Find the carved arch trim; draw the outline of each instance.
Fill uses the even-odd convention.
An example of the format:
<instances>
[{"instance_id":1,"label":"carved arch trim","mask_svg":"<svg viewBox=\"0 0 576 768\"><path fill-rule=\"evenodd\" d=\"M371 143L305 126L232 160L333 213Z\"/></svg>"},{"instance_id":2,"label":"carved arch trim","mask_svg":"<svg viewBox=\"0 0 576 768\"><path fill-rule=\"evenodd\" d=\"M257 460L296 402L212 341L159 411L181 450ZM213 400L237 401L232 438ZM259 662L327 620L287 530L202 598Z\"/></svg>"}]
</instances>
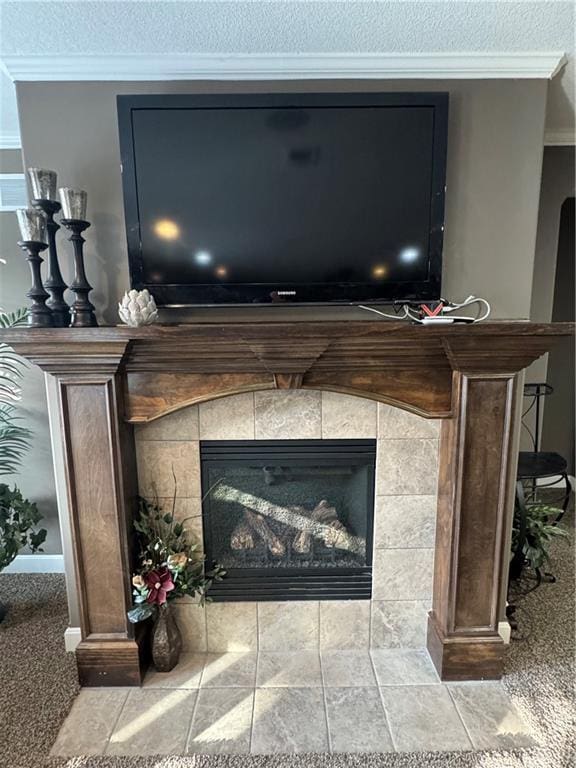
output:
<instances>
[{"instance_id":1,"label":"carved arch trim","mask_svg":"<svg viewBox=\"0 0 576 768\"><path fill-rule=\"evenodd\" d=\"M328 377L305 375L301 381L290 378L284 379L269 373L216 374L212 373L129 373L125 380L125 420L131 423L147 423L192 405L224 397L250 392L278 389L303 389L333 392L365 398L384 403L403 409L425 418L444 418L452 416L451 372L447 371L430 378L426 372L401 373L397 371L361 375L345 373Z\"/></svg>"}]
</instances>

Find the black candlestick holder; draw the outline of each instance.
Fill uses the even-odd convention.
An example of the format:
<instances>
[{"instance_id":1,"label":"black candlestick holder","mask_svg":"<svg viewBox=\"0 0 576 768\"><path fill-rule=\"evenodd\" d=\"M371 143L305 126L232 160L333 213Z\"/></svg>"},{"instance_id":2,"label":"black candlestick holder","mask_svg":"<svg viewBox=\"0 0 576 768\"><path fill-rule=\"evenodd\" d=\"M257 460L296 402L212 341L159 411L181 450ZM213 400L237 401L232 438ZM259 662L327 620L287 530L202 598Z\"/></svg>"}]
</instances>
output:
<instances>
[{"instance_id":1,"label":"black candlestick holder","mask_svg":"<svg viewBox=\"0 0 576 768\"><path fill-rule=\"evenodd\" d=\"M27 322L29 327L38 328L54 327L54 322L51 309L46 304L49 295L43 287L41 273L41 265L44 259L38 254L49 246L46 243L38 241L19 241L18 245L28 253L27 260L30 265L32 280L32 286L26 295L32 302L27 311Z\"/></svg>"},{"instance_id":2,"label":"black candlestick holder","mask_svg":"<svg viewBox=\"0 0 576 768\"><path fill-rule=\"evenodd\" d=\"M93 304L89 301L88 296L92 288L86 277L84 265L83 246L85 241L81 233L90 226L89 222L78 219L61 219L61 224L72 232L69 240L73 243L74 251L75 274L73 282L69 286L70 290L74 292L76 298L71 308L72 319L70 325L74 327L94 327L98 325Z\"/></svg>"},{"instance_id":3,"label":"black candlestick holder","mask_svg":"<svg viewBox=\"0 0 576 768\"><path fill-rule=\"evenodd\" d=\"M63 297L67 286L61 274L56 247L56 234L60 227L54 220L54 216L61 208L60 202L47 199L34 199L32 203L34 207L39 209L45 214L48 237L49 257L48 263L49 267L48 277L44 282L44 286L50 295L46 305L52 310L55 327L69 327L71 322L71 315L69 306Z\"/></svg>"}]
</instances>

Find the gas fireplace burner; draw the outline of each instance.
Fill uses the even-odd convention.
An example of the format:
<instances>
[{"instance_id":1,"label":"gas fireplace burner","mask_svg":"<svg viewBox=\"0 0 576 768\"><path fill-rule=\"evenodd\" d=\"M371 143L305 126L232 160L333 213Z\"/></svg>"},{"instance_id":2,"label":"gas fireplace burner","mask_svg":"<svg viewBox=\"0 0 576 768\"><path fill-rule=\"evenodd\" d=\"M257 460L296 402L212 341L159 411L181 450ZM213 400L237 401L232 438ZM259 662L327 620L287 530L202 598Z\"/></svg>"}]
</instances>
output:
<instances>
[{"instance_id":1,"label":"gas fireplace burner","mask_svg":"<svg viewBox=\"0 0 576 768\"><path fill-rule=\"evenodd\" d=\"M317 599L371 599L371 588L376 440L289 440L285 441L202 441L200 445L202 477L204 543L207 563L220 563L228 573L223 581L213 585L210 594L214 601L294 600Z\"/></svg>"}]
</instances>

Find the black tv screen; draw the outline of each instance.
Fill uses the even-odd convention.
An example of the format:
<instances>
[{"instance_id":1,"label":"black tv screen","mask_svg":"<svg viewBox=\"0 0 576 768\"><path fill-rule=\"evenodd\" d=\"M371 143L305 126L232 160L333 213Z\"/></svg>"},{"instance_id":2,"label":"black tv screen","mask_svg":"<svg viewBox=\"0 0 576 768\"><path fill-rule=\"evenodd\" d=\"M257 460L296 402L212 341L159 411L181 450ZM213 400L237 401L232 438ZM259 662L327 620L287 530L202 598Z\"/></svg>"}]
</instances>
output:
<instances>
[{"instance_id":1,"label":"black tv screen","mask_svg":"<svg viewBox=\"0 0 576 768\"><path fill-rule=\"evenodd\" d=\"M391 94L329 94L202 96L119 96L118 103L126 221L132 287L148 288L161 306L174 306L228 303L354 303L384 300L432 300L440 297L448 96L443 93L399 93Z\"/></svg>"}]
</instances>

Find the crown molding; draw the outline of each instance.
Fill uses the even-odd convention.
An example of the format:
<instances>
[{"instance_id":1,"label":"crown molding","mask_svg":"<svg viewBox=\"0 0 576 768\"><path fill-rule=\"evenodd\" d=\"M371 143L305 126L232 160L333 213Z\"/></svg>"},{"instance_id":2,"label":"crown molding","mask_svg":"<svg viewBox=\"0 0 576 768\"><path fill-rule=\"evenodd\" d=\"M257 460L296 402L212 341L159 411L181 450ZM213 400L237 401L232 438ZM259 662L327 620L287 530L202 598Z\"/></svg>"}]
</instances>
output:
<instances>
[{"instance_id":1,"label":"crown molding","mask_svg":"<svg viewBox=\"0 0 576 768\"><path fill-rule=\"evenodd\" d=\"M13 81L150 81L204 79L232 80L305 79L550 79L563 67L567 60L564 52L529 52L405 53L344 53L200 54L187 53L175 54L29 55L3 55L2 60L3 67Z\"/></svg>"},{"instance_id":2,"label":"crown molding","mask_svg":"<svg viewBox=\"0 0 576 768\"><path fill-rule=\"evenodd\" d=\"M14 131L0 131L0 150L13 149L21 149L21 139L19 133Z\"/></svg>"},{"instance_id":3,"label":"crown molding","mask_svg":"<svg viewBox=\"0 0 576 768\"><path fill-rule=\"evenodd\" d=\"M546 131L544 138L544 146L572 146L576 144L576 130L562 130L560 131Z\"/></svg>"}]
</instances>

